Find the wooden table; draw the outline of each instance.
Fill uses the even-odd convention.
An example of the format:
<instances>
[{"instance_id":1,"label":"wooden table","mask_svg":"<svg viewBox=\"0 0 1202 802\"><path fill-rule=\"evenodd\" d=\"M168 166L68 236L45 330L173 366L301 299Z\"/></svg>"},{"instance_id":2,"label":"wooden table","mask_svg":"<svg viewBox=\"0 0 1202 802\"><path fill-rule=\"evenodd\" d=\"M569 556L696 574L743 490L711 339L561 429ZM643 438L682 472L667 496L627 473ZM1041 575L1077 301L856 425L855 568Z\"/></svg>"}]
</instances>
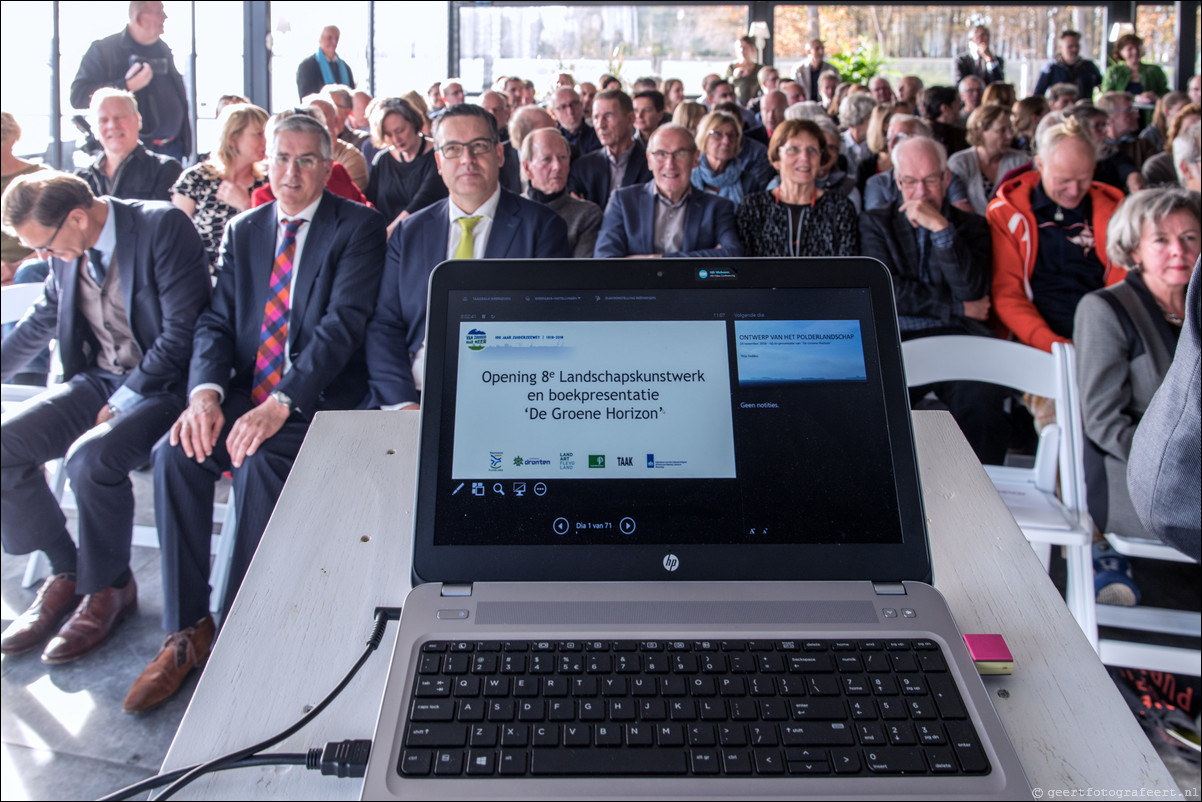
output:
<instances>
[{"instance_id":1,"label":"wooden table","mask_svg":"<svg viewBox=\"0 0 1202 802\"><path fill-rule=\"evenodd\" d=\"M411 412L338 412L318 414L164 763L164 771L191 764L255 742L287 727L335 686L362 651L376 605L401 606L408 590L418 414ZM946 412L915 412L915 431L936 579L963 632L1000 632L1005 636L1017 663L1015 675L985 678L985 683L1036 789L1176 789L1176 785L1122 699L952 420ZM372 737L397 627L391 623L383 644L343 693L318 719L272 751L301 752L334 740ZM354 799L360 795L361 781L330 778L298 767L231 770L194 783L180 797Z\"/></svg>"}]
</instances>

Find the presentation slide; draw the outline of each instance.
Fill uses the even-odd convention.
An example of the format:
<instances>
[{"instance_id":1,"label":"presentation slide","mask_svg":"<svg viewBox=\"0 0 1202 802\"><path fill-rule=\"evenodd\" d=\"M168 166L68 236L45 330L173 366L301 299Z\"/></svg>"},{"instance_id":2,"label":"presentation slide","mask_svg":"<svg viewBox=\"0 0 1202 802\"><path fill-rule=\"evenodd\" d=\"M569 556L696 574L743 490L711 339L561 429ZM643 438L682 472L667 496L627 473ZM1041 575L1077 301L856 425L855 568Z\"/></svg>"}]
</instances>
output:
<instances>
[{"instance_id":1,"label":"presentation slide","mask_svg":"<svg viewBox=\"0 0 1202 802\"><path fill-rule=\"evenodd\" d=\"M725 323L717 321L657 321L483 322L461 323L452 472L455 479L735 478L729 371Z\"/></svg>"},{"instance_id":2,"label":"presentation slide","mask_svg":"<svg viewBox=\"0 0 1202 802\"><path fill-rule=\"evenodd\" d=\"M859 320L735 321L738 380L741 387L841 381L867 381Z\"/></svg>"}]
</instances>

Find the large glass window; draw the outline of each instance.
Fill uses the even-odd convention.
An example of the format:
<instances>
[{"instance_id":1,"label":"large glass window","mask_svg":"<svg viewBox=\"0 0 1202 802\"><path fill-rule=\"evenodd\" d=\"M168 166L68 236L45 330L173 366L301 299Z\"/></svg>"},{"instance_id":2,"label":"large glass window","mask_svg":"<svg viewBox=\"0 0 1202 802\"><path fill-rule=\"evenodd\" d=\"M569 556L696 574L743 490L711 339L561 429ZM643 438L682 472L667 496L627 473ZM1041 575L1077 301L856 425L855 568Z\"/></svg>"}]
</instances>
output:
<instances>
[{"instance_id":1,"label":"large glass window","mask_svg":"<svg viewBox=\"0 0 1202 802\"><path fill-rule=\"evenodd\" d=\"M968 35L977 24L991 28L993 51L1005 59L1007 81L1013 84L1020 97L1031 92L1045 63L1055 56L1059 31L1069 28L1082 32L1082 55L1095 60L1101 70L1105 68L1106 20L1103 6L1056 5L1029 6L907 5L776 5L774 50L776 66L790 73L804 60L807 41L816 37L824 40L828 56L841 52L850 53L860 48L886 59L879 72L894 81L904 75L919 75L926 85L948 84L953 80L954 58L967 51Z\"/></svg>"},{"instance_id":2,"label":"large glass window","mask_svg":"<svg viewBox=\"0 0 1202 802\"><path fill-rule=\"evenodd\" d=\"M245 95L243 58L244 24L243 3L239 0L207 0L195 5L196 27L196 140L198 153L211 152L216 146L220 132L216 124L217 104L222 95ZM182 71L186 68L182 61L187 57L177 53L177 65Z\"/></svg>"},{"instance_id":3,"label":"large glass window","mask_svg":"<svg viewBox=\"0 0 1202 802\"><path fill-rule=\"evenodd\" d=\"M375 96L401 95L413 89L425 98L428 86L449 77L447 73L448 18L446 0L413 0L405 3L375 3Z\"/></svg>"},{"instance_id":4,"label":"large glass window","mask_svg":"<svg viewBox=\"0 0 1202 802\"><path fill-rule=\"evenodd\" d=\"M468 92L483 92L501 75L514 74L534 81L540 98L550 91L559 72L571 72L578 81L595 81L604 73L618 75L627 86L640 75L682 78L688 94L701 92L701 79L710 72L722 73L733 58L734 40L748 32L748 5L693 5L634 6L581 4L572 6L558 5L479 7L460 7L460 75Z\"/></svg>"},{"instance_id":5,"label":"large glass window","mask_svg":"<svg viewBox=\"0 0 1202 802\"><path fill-rule=\"evenodd\" d=\"M0 87L4 110L12 114L23 131L14 151L17 155L53 163L49 151L52 144L50 125L52 87L50 78L52 2L26 2L22 3L5 3L3 7L4 27L8 33L4 47L0 49ZM14 35L23 31L23 36Z\"/></svg>"},{"instance_id":6,"label":"large glass window","mask_svg":"<svg viewBox=\"0 0 1202 802\"><path fill-rule=\"evenodd\" d=\"M1141 4L1137 6L1136 17L1136 33L1143 39L1144 45L1143 61L1160 65L1165 71L1169 87L1173 89L1176 85L1176 66L1177 50L1176 27L1176 8L1173 3L1166 4Z\"/></svg>"}]
</instances>

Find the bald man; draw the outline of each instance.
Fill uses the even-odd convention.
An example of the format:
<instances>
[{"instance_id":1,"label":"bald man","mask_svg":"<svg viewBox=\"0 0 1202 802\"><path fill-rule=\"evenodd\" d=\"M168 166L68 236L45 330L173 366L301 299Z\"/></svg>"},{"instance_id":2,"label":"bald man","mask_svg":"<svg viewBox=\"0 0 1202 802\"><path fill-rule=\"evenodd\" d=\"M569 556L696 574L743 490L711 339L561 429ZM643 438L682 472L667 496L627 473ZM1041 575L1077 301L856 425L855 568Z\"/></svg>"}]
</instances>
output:
<instances>
[{"instance_id":1,"label":"bald man","mask_svg":"<svg viewBox=\"0 0 1202 802\"><path fill-rule=\"evenodd\" d=\"M352 71L349 65L337 55L336 50L340 40L340 29L333 25L323 28L319 40L319 48L315 54L302 60L298 66L296 77L299 98L320 92L324 86L331 84L340 84L351 88L355 85Z\"/></svg>"}]
</instances>

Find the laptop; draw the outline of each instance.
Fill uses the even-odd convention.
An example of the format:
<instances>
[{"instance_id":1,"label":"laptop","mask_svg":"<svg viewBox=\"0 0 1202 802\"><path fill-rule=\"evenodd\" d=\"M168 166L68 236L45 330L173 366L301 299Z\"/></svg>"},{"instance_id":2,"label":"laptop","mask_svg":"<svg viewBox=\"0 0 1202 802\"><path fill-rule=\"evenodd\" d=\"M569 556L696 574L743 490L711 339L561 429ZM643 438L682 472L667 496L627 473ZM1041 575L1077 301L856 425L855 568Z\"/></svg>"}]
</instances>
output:
<instances>
[{"instance_id":1,"label":"laptop","mask_svg":"<svg viewBox=\"0 0 1202 802\"><path fill-rule=\"evenodd\" d=\"M879 261L853 259L505 260L445 262L431 274L412 572L363 790L364 798L763 797L1017 798L1031 789L944 600L934 588L891 280Z\"/></svg>"}]
</instances>

